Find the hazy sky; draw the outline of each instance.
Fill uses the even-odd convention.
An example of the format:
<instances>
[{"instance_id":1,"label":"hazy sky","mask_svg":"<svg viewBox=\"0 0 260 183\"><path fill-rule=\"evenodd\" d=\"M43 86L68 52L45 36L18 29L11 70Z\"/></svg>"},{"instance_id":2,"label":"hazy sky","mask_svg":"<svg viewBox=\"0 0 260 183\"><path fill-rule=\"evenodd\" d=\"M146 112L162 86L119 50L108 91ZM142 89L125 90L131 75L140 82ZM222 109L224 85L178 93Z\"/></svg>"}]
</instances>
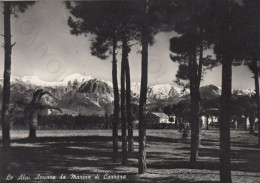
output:
<instances>
[{"instance_id":1,"label":"hazy sky","mask_svg":"<svg viewBox=\"0 0 260 183\"><path fill-rule=\"evenodd\" d=\"M70 29L67 24L67 20L69 13L66 9L65 5L61 2L46 2L38 2L27 10L24 14L19 14L18 18L12 17L12 39L16 44L13 49L12 56L12 75L20 76L29 75L36 75L41 79L47 81L58 81L70 74L75 73L79 73L85 75L90 75L93 77L105 80L111 80L111 70L112 66L110 58L106 60L101 60L91 55L89 47L90 45L90 37L78 36L70 35ZM169 39L176 34L172 32L170 33L160 33L155 38L156 42L153 46L149 47L149 85L169 83L174 85L175 75L178 68L178 64L171 61L169 57ZM233 67L233 88L254 88L254 84L251 73L245 66ZM138 52L141 48L138 46L133 47L129 59L130 59L131 81L140 81L141 65L141 56ZM221 87L221 66L210 71L206 74L202 85L213 84ZM4 51L2 47L0 49L0 74L3 75L3 69ZM0 33L3 33L3 15L1 12L0 17ZM120 73L120 58L121 54L119 50L118 55L118 70ZM3 44L4 39L0 36L0 40ZM1 3L0 8L3 9Z\"/></svg>"}]
</instances>

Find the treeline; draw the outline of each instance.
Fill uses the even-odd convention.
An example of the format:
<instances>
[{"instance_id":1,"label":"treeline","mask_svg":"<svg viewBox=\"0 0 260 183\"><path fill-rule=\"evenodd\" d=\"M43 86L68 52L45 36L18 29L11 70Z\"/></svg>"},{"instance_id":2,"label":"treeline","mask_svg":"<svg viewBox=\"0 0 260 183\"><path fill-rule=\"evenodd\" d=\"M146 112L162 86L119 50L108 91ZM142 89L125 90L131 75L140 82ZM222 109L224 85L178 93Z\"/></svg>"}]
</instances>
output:
<instances>
[{"instance_id":1,"label":"treeline","mask_svg":"<svg viewBox=\"0 0 260 183\"><path fill-rule=\"evenodd\" d=\"M108 119L103 116L87 116L81 115L75 116L64 114L66 115L38 115L38 122L37 129L42 130L72 130L93 129L107 129L111 128L111 120ZM22 119L17 119L11 126L12 129L17 130L28 130L28 125L29 127L28 120L25 118L20 118Z\"/></svg>"},{"instance_id":2,"label":"treeline","mask_svg":"<svg viewBox=\"0 0 260 183\"><path fill-rule=\"evenodd\" d=\"M256 94L248 95L233 94L231 98L230 117L230 128L238 129L249 130L250 134L254 134L258 130L257 115L258 112L256 103L255 102ZM220 97L216 96L209 96L211 97L201 99L199 112L198 113L199 117L205 116L206 120L206 130L210 127L214 127L219 128L219 123L215 123L209 126L209 121L212 122L214 117L220 120L221 112L221 101ZM191 116L190 105L190 99L186 99L174 104L169 104L162 109L164 113L168 115L168 116L175 115L178 120L177 121L178 124L184 121L190 121L189 117ZM204 128L201 126L200 124L200 128Z\"/></svg>"}]
</instances>

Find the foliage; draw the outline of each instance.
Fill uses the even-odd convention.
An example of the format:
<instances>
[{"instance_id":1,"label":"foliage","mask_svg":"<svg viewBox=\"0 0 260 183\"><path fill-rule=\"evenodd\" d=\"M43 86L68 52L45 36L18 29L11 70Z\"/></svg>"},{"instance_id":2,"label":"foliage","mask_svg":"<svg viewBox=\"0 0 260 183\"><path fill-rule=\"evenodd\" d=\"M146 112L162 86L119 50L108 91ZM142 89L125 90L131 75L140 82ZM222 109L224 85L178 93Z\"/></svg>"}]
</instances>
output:
<instances>
[{"instance_id":1,"label":"foliage","mask_svg":"<svg viewBox=\"0 0 260 183\"><path fill-rule=\"evenodd\" d=\"M241 117L242 115L247 116L251 115L251 114L255 116L257 111L256 107L256 103L254 101L254 95L253 97L245 96L233 96L232 99L231 115L234 116Z\"/></svg>"},{"instance_id":2,"label":"foliage","mask_svg":"<svg viewBox=\"0 0 260 183\"><path fill-rule=\"evenodd\" d=\"M171 106L168 105L164 107L163 111L166 115L170 116L171 115L173 111L172 112Z\"/></svg>"},{"instance_id":3,"label":"foliage","mask_svg":"<svg viewBox=\"0 0 260 183\"><path fill-rule=\"evenodd\" d=\"M208 115L219 116L220 114L220 98L218 97L214 98L203 98L201 101L201 115Z\"/></svg>"},{"instance_id":4,"label":"foliage","mask_svg":"<svg viewBox=\"0 0 260 183\"><path fill-rule=\"evenodd\" d=\"M182 100L176 104L168 105L163 108L163 112L169 116L170 115L175 115L177 117L184 117L184 113L185 109L189 108L190 104L190 101L188 100Z\"/></svg>"},{"instance_id":5,"label":"foliage","mask_svg":"<svg viewBox=\"0 0 260 183\"><path fill-rule=\"evenodd\" d=\"M24 1L13 1L12 3L11 1L12 14L16 17L18 17L18 13L24 13L29 7L30 6L34 5L35 3L34 1L30 1L24 2L26 1L22 2Z\"/></svg>"},{"instance_id":6,"label":"foliage","mask_svg":"<svg viewBox=\"0 0 260 183\"><path fill-rule=\"evenodd\" d=\"M133 3L132 1L123 1L109 2L105 1L99 2L92 1L88 2L66 2L67 7L70 11L73 16L68 18L68 24L71 28L71 33L77 35L84 34L86 37L88 33L97 35L92 41L92 53L94 54L98 52L93 52L94 48L99 49L101 55L105 54L107 50L108 46L112 46L112 43L108 43L107 40L111 40L116 32L117 35L122 35L126 33L130 34L135 35L140 37L140 30L136 30L137 26L135 25L140 24L140 19L137 19L138 15L138 11L135 9L139 6L137 2Z\"/></svg>"},{"instance_id":7,"label":"foliage","mask_svg":"<svg viewBox=\"0 0 260 183\"><path fill-rule=\"evenodd\" d=\"M75 116L64 114L66 115L48 115L50 116L40 115L39 118L39 127L42 129L67 129L71 130L80 129L105 129L106 124L106 118L103 116L85 116L81 115ZM108 125L111 126L111 123Z\"/></svg>"},{"instance_id":8,"label":"foliage","mask_svg":"<svg viewBox=\"0 0 260 183\"><path fill-rule=\"evenodd\" d=\"M212 48L212 43L210 35L207 31L210 26L210 12L212 1L204 1L206 0L194 1L185 0L183 1L174 1L175 5L172 9L170 15L174 17L174 23L173 30L176 31L179 35L170 39L170 48L171 52L170 57L172 61L180 63L176 76L176 83L186 88L190 87L189 84L189 79L191 71L191 66L189 63L191 59L196 60L192 67L196 67L199 83L201 79L206 70L211 69L219 64L213 57L212 53L209 52L209 55L203 54L203 50L208 50Z\"/></svg>"},{"instance_id":9,"label":"foliage","mask_svg":"<svg viewBox=\"0 0 260 183\"><path fill-rule=\"evenodd\" d=\"M45 91L42 89L37 88L33 91L33 95L32 98L30 102L22 101L18 101L17 104L20 107L24 108L24 113L26 118L30 119L34 113L38 113L40 111L48 109L52 110L56 110L62 113L62 112L58 107L48 104L49 103L45 101L43 97L46 96L52 97L52 94L47 91Z\"/></svg>"}]
</instances>

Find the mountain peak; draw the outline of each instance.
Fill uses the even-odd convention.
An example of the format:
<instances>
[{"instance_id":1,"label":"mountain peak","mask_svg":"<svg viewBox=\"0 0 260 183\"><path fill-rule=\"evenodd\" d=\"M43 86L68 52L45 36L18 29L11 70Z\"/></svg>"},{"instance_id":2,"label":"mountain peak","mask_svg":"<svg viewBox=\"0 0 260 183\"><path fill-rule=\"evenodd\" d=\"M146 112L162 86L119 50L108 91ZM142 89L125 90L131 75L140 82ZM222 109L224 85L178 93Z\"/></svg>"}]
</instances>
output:
<instances>
[{"instance_id":1,"label":"mountain peak","mask_svg":"<svg viewBox=\"0 0 260 183\"><path fill-rule=\"evenodd\" d=\"M62 83L66 85L69 83L67 82L74 82L75 80L81 83L88 81L92 79L94 79L90 76L82 76L84 75L77 73L73 73L75 74L72 74L64 78L61 82Z\"/></svg>"},{"instance_id":2,"label":"mountain peak","mask_svg":"<svg viewBox=\"0 0 260 183\"><path fill-rule=\"evenodd\" d=\"M50 82L44 81L39 78L36 76L11 76L11 82L16 82L20 80L21 81L25 83L27 83L38 86L53 86L57 84L57 82Z\"/></svg>"}]
</instances>

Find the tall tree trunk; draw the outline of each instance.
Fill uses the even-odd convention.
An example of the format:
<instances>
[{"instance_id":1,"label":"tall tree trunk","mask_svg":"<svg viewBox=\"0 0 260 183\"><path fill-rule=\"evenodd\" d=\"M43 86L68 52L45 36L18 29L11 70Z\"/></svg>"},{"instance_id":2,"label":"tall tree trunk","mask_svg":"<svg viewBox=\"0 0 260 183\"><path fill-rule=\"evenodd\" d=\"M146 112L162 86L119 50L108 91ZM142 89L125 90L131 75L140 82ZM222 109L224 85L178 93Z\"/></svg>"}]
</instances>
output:
<instances>
[{"instance_id":1,"label":"tall tree trunk","mask_svg":"<svg viewBox=\"0 0 260 183\"><path fill-rule=\"evenodd\" d=\"M253 62L255 69L256 67L254 74L255 85L256 97L257 110L258 126L258 143L260 146L260 110L259 95L259 81L258 77L259 77L258 69L257 60L255 59L253 60L254 64Z\"/></svg>"},{"instance_id":2,"label":"tall tree trunk","mask_svg":"<svg viewBox=\"0 0 260 183\"><path fill-rule=\"evenodd\" d=\"M128 133L128 152L132 152L134 151L133 144L133 126L131 104L131 87L130 74L130 70L129 63L128 54L130 50L130 48L128 46L127 40L124 40L127 42L122 44L125 45L127 50L126 64L125 68L126 80L126 107L127 115Z\"/></svg>"},{"instance_id":3,"label":"tall tree trunk","mask_svg":"<svg viewBox=\"0 0 260 183\"><path fill-rule=\"evenodd\" d=\"M220 182L225 183L230 183L232 182L231 177L231 169L230 148L230 109L231 97L232 75L232 63L231 59L227 56L223 58L222 69L222 85L221 106L221 110L220 131Z\"/></svg>"},{"instance_id":4,"label":"tall tree trunk","mask_svg":"<svg viewBox=\"0 0 260 183\"><path fill-rule=\"evenodd\" d=\"M108 129L109 128L108 119L108 114L109 113L105 112L105 129Z\"/></svg>"},{"instance_id":5,"label":"tall tree trunk","mask_svg":"<svg viewBox=\"0 0 260 183\"><path fill-rule=\"evenodd\" d=\"M116 54L117 44L116 35L114 35L113 40L113 49L112 73L113 86L114 96L114 110L113 127L113 161L116 162L118 157L118 131L119 113L119 91L118 87L117 70L117 61Z\"/></svg>"},{"instance_id":6,"label":"tall tree trunk","mask_svg":"<svg viewBox=\"0 0 260 183\"><path fill-rule=\"evenodd\" d=\"M199 134L198 145L202 144L201 143L201 140L202 126L201 118L199 113L200 103L200 86L202 75L203 58L203 45L202 38L201 39L201 44L200 42L199 49L199 63L198 67L197 84L197 93L198 101L197 105L198 109L199 130ZM201 34L201 38L202 37L202 33ZM200 33L201 31L201 30L200 28Z\"/></svg>"},{"instance_id":7,"label":"tall tree trunk","mask_svg":"<svg viewBox=\"0 0 260 183\"><path fill-rule=\"evenodd\" d=\"M29 139L36 139L36 129L34 128L30 128L29 133Z\"/></svg>"},{"instance_id":8,"label":"tall tree trunk","mask_svg":"<svg viewBox=\"0 0 260 183\"><path fill-rule=\"evenodd\" d=\"M190 166L195 168L198 155L198 150L200 142L200 131L201 133L200 124L199 110L200 104L200 90L199 92L200 86L202 73L203 59L203 45L202 40L199 46L199 65L197 65L196 52L196 45L194 45L194 48L190 62L193 62L190 64L191 72L190 79L191 91L192 91L190 96L191 98L191 143L190 162Z\"/></svg>"},{"instance_id":9,"label":"tall tree trunk","mask_svg":"<svg viewBox=\"0 0 260 183\"><path fill-rule=\"evenodd\" d=\"M247 125L247 121L246 118L242 120L245 120L243 121L244 123L244 130L247 131L248 129Z\"/></svg>"},{"instance_id":10,"label":"tall tree trunk","mask_svg":"<svg viewBox=\"0 0 260 183\"><path fill-rule=\"evenodd\" d=\"M231 36L232 32L232 21L231 16L232 10L231 6L232 4L232 0L227 0L229 1L224 1L224 6L222 11L226 14L227 17L221 26L222 26L220 30L223 37L219 37L225 44L224 50L222 50L221 59L222 57L222 82L221 103L220 128L220 183L232 183L231 170L231 155L230 138L231 108L232 83L232 63L233 59L230 53L233 51L232 46L234 45L230 45Z\"/></svg>"},{"instance_id":11,"label":"tall tree trunk","mask_svg":"<svg viewBox=\"0 0 260 183\"><path fill-rule=\"evenodd\" d=\"M138 173L141 174L147 173L146 172L147 167L146 162L146 122L144 113L146 109L146 101L147 93L148 73L148 0L143 0L144 4L144 22L142 26L141 37L142 35L142 54L141 83L140 97L139 110L139 154L138 169Z\"/></svg>"},{"instance_id":12,"label":"tall tree trunk","mask_svg":"<svg viewBox=\"0 0 260 183\"><path fill-rule=\"evenodd\" d=\"M191 109L191 143L190 162L190 166L195 168L198 155L199 139L199 98L198 79L197 72L196 55L196 51L195 51L189 56L191 57L189 63L190 61L190 70L191 68L190 75L190 89Z\"/></svg>"},{"instance_id":13,"label":"tall tree trunk","mask_svg":"<svg viewBox=\"0 0 260 183\"><path fill-rule=\"evenodd\" d=\"M2 112L1 116L2 124L2 128L3 148L3 155L2 159L3 171L4 174L8 172L10 169L10 159L11 161L10 154L10 132L9 115L10 95L10 85L11 65L11 53L12 49L11 40L11 27L10 23L11 9L10 2L6 1L4 3L4 43L5 55L4 72L3 93Z\"/></svg>"},{"instance_id":14,"label":"tall tree trunk","mask_svg":"<svg viewBox=\"0 0 260 183\"><path fill-rule=\"evenodd\" d=\"M201 80L202 76L202 72L203 60L203 44L201 40L201 44L199 46L199 60L198 75L198 87L200 87Z\"/></svg>"},{"instance_id":15,"label":"tall tree trunk","mask_svg":"<svg viewBox=\"0 0 260 183\"><path fill-rule=\"evenodd\" d=\"M206 130L209 130L209 116L207 114L206 119Z\"/></svg>"},{"instance_id":16,"label":"tall tree trunk","mask_svg":"<svg viewBox=\"0 0 260 183\"><path fill-rule=\"evenodd\" d=\"M249 133L253 135L254 133L254 126L255 118L253 114L249 114L249 125L250 123Z\"/></svg>"},{"instance_id":17,"label":"tall tree trunk","mask_svg":"<svg viewBox=\"0 0 260 183\"><path fill-rule=\"evenodd\" d=\"M175 129L179 128L178 127L178 118L176 114L175 117L175 121L174 119L175 125Z\"/></svg>"},{"instance_id":18,"label":"tall tree trunk","mask_svg":"<svg viewBox=\"0 0 260 183\"><path fill-rule=\"evenodd\" d=\"M126 128L126 115L125 117L126 111L125 112L126 106L126 99L125 82L125 69L126 65L127 53L126 45L123 45L122 47L122 56L121 73L121 115L122 133L122 165L126 165L127 161L127 145ZM123 40L126 39L124 37L123 35ZM123 41L123 44L124 44L125 41Z\"/></svg>"},{"instance_id":19,"label":"tall tree trunk","mask_svg":"<svg viewBox=\"0 0 260 183\"><path fill-rule=\"evenodd\" d=\"M36 128L38 125L37 112L32 112L30 115L29 130L29 139L33 140L36 139Z\"/></svg>"}]
</instances>

